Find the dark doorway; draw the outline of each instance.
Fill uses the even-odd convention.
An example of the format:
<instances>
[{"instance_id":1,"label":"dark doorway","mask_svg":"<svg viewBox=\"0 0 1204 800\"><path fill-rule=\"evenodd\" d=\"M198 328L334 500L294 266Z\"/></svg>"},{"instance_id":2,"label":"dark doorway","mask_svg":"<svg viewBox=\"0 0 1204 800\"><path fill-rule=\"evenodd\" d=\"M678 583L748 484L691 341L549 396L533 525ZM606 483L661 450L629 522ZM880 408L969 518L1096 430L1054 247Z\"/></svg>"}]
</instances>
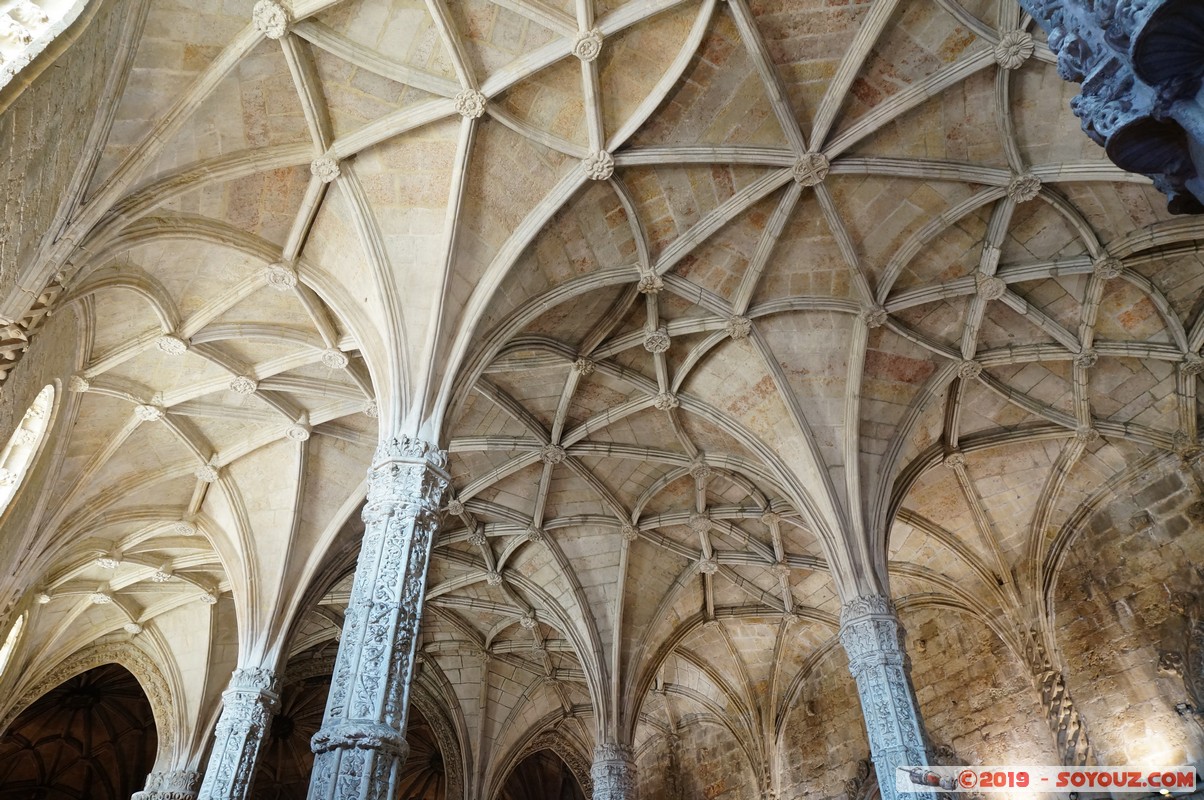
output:
<instances>
[{"instance_id":1,"label":"dark doorway","mask_svg":"<svg viewBox=\"0 0 1204 800\"><path fill-rule=\"evenodd\" d=\"M544 749L536 752L528 756L516 767L507 780L501 796L501 800L585 800L583 792L572 772L559 757L549 750Z\"/></svg>"}]
</instances>

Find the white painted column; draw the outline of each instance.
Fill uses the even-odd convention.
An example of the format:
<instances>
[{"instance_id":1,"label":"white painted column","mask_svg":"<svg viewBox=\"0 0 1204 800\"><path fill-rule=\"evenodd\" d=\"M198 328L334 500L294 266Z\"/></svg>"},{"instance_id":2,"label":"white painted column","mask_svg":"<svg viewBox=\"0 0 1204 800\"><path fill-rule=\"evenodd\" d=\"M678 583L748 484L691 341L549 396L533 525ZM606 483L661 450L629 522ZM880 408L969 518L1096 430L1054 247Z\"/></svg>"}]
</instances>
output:
<instances>
[{"instance_id":1,"label":"white painted column","mask_svg":"<svg viewBox=\"0 0 1204 800\"><path fill-rule=\"evenodd\" d=\"M436 531L440 499L449 483L445 453L428 442L403 436L385 441L379 447L370 470L367 501L363 514L365 530L323 725L312 741L315 763L309 793L310 800L374 800L394 797L398 772L409 751L404 737L408 713L409 693L432 541Z\"/></svg>"},{"instance_id":2,"label":"white painted column","mask_svg":"<svg viewBox=\"0 0 1204 800\"><path fill-rule=\"evenodd\" d=\"M196 800L202 777L200 772L186 770L154 771L148 775L144 789L132 795L131 800Z\"/></svg>"},{"instance_id":3,"label":"white painted column","mask_svg":"<svg viewBox=\"0 0 1204 800\"><path fill-rule=\"evenodd\" d=\"M223 694L224 706L215 730L215 741L197 800L245 800L249 794L260 749L269 729L272 716L279 703L279 684L274 671L261 667L235 669L228 688Z\"/></svg>"},{"instance_id":4,"label":"white painted column","mask_svg":"<svg viewBox=\"0 0 1204 800\"><path fill-rule=\"evenodd\" d=\"M840 638L848 657L850 670L856 681L877 777L884 800L896 800L896 768L905 765L924 766L928 764L923 726L909 675L910 665L903 647L901 630L893 604L886 596L873 595L856 598L842 605ZM922 793L901 795L901 800L936 800L935 792L927 791Z\"/></svg>"},{"instance_id":5,"label":"white painted column","mask_svg":"<svg viewBox=\"0 0 1204 800\"><path fill-rule=\"evenodd\" d=\"M591 774L593 781L593 800L635 800L637 795L636 790L636 769L633 751L630 746L616 743L604 743L595 748Z\"/></svg>"}]
</instances>

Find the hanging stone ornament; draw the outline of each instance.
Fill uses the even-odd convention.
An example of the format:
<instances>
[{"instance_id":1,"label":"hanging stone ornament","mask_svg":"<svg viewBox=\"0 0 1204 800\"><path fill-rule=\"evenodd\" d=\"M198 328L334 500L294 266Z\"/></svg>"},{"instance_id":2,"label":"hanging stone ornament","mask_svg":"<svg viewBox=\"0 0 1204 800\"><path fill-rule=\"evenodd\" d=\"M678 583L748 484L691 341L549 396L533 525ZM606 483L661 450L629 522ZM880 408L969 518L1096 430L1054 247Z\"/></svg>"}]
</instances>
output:
<instances>
[{"instance_id":1,"label":"hanging stone ornament","mask_svg":"<svg viewBox=\"0 0 1204 800\"><path fill-rule=\"evenodd\" d=\"M156 344L157 349L166 354L175 356L182 355L187 352L188 346L187 342L179 336L169 334L158 337Z\"/></svg>"},{"instance_id":2,"label":"hanging stone ornament","mask_svg":"<svg viewBox=\"0 0 1204 800\"><path fill-rule=\"evenodd\" d=\"M283 38L288 32L290 22L289 15L286 9L278 3L271 0L259 0L254 7L252 14L255 28L267 38L277 40Z\"/></svg>"},{"instance_id":3,"label":"hanging stone ornament","mask_svg":"<svg viewBox=\"0 0 1204 800\"><path fill-rule=\"evenodd\" d=\"M365 528L322 727L310 742L315 756L309 795L312 800L397 797L400 788L396 782L409 750L405 738L419 624L421 618L432 543L438 527L442 497L449 484L446 453L427 441L402 435L384 440L377 450L368 477L367 499L363 512Z\"/></svg>"},{"instance_id":4,"label":"hanging stone ornament","mask_svg":"<svg viewBox=\"0 0 1204 800\"><path fill-rule=\"evenodd\" d=\"M377 401L374 399L368 399L365 403L361 413L368 418L375 419L379 417L379 407Z\"/></svg>"},{"instance_id":5,"label":"hanging stone ornament","mask_svg":"<svg viewBox=\"0 0 1204 800\"><path fill-rule=\"evenodd\" d=\"M545 444L540 451L540 460L544 463L550 465L557 465L563 462L566 458L567 454L564 448L557 444Z\"/></svg>"},{"instance_id":6,"label":"hanging stone ornament","mask_svg":"<svg viewBox=\"0 0 1204 800\"><path fill-rule=\"evenodd\" d=\"M161 420L164 415L164 409L156 405L144 404L139 404L134 409L135 415L140 421L147 422L152 422Z\"/></svg>"},{"instance_id":7,"label":"hanging stone ornament","mask_svg":"<svg viewBox=\"0 0 1204 800\"><path fill-rule=\"evenodd\" d=\"M128 622L123 625L123 630L127 633L133 636L141 634L144 629L142 625L136 622Z\"/></svg>"},{"instance_id":8,"label":"hanging stone ornament","mask_svg":"<svg viewBox=\"0 0 1204 800\"><path fill-rule=\"evenodd\" d=\"M574 361L573 368L581 377L587 377L595 372L596 367L595 362L585 357L579 357Z\"/></svg>"},{"instance_id":9,"label":"hanging stone ornament","mask_svg":"<svg viewBox=\"0 0 1204 800\"><path fill-rule=\"evenodd\" d=\"M1019 68L1033 55L1035 48L1033 37L1025 31L1019 30L1011 30L1004 34L994 50L994 55L996 63L1005 70L1014 70Z\"/></svg>"},{"instance_id":10,"label":"hanging stone ornament","mask_svg":"<svg viewBox=\"0 0 1204 800\"><path fill-rule=\"evenodd\" d=\"M691 476L699 483L704 483L712 476L713 472L712 468L707 464L703 458L700 456L691 463L689 470Z\"/></svg>"},{"instance_id":11,"label":"hanging stone ornament","mask_svg":"<svg viewBox=\"0 0 1204 800\"><path fill-rule=\"evenodd\" d=\"M266 283L269 287L281 292L285 292L296 286L298 281L295 269L291 266L281 261L270 265L264 269L263 276Z\"/></svg>"},{"instance_id":12,"label":"hanging stone ornament","mask_svg":"<svg viewBox=\"0 0 1204 800\"><path fill-rule=\"evenodd\" d=\"M984 274L980 272L975 274L976 291L981 298L986 301L993 301L1001 299L1005 294L1007 290L1007 285L1005 281L998 277Z\"/></svg>"},{"instance_id":13,"label":"hanging stone ornament","mask_svg":"<svg viewBox=\"0 0 1204 800\"><path fill-rule=\"evenodd\" d=\"M346 369L349 363L348 356L340 350L331 348L323 351L321 358L322 364L326 367L333 370L339 370Z\"/></svg>"},{"instance_id":14,"label":"hanging stone ornament","mask_svg":"<svg viewBox=\"0 0 1204 800\"><path fill-rule=\"evenodd\" d=\"M522 615L519 620L519 624L523 629L532 630L536 628L537 624L537 618L533 612L527 612Z\"/></svg>"},{"instance_id":15,"label":"hanging stone ornament","mask_svg":"<svg viewBox=\"0 0 1204 800\"><path fill-rule=\"evenodd\" d=\"M982 372L982 366L978 362L971 360L965 360L959 365L957 373L958 377L965 380L970 380L978 378Z\"/></svg>"},{"instance_id":16,"label":"hanging stone ornament","mask_svg":"<svg viewBox=\"0 0 1204 800\"><path fill-rule=\"evenodd\" d=\"M503 580L501 574L495 571L491 570L486 573L486 581L489 586L497 586L501 584Z\"/></svg>"},{"instance_id":17,"label":"hanging stone ornament","mask_svg":"<svg viewBox=\"0 0 1204 800\"><path fill-rule=\"evenodd\" d=\"M52 601L52 597L48 592L43 591L35 593L34 598L35 603L41 605L45 605Z\"/></svg>"},{"instance_id":18,"label":"hanging stone ornament","mask_svg":"<svg viewBox=\"0 0 1204 800\"><path fill-rule=\"evenodd\" d=\"M206 483L213 483L217 481L219 477L219 470L214 464L205 464L196 468L194 472L195 477L199 480Z\"/></svg>"},{"instance_id":19,"label":"hanging stone ornament","mask_svg":"<svg viewBox=\"0 0 1204 800\"><path fill-rule=\"evenodd\" d=\"M465 507L462 501L452 498L454 499L449 500L446 509L447 513L453 516L458 516L463 514L465 510Z\"/></svg>"},{"instance_id":20,"label":"hanging stone ornament","mask_svg":"<svg viewBox=\"0 0 1204 800\"><path fill-rule=\"evenodd\" d=\"M132 795L131 800L195 800L202 781L201 772L183 770L151 772L147 777L144 789Z\"/></svg>"},{"instance_id":21,"label":"hanging stone ornament","mask_svg":"<svg viewBox=\"0 0 1204 800\"><path fill-rule=\"evenodd\" d=\"M241 395L251 395L258 389L258 383L254 379L248 376L236 376L231 381L229 385L230 390Z\"/></svg>"},{"instance_id":22,"label":"hanging stone ornament","mask_svg":"<svg viewBox=\"0 0 1204 800\"><path fill-rule=\"evenodd\" d=\"M711 520L709 515L703 512L693 512L689 515L688 522L688 527L697 534L702 535L708 533L711 528Z\"/></svg>"},{"instance_id":23,"label":"hanging stone ornament","mask_svg":"<svg viewBox=\"0 0 1204 800\"><path fill-rule=\"evenodd\" d=\"M603 43L603 35L598 29L592 29L588 31L578 33L574 41L572 51L575 56L583 62L588 63L597 59L600 54Z\"/></svg>"},{"instance_id":24,"label":"hanging stone ornament","mask_svg":"<svg viewBox=\"0 0 1204 800\"><path fill-rule=\"evenodd\" d=\"M546 541L544 532L540 529L530 525L524 532L525 539L528 543L537 544L545 544Z\"/></svg>"},{"instance_id":25,"label":"hanging stone ornament","mask_svg":"<svg viewBox=\"0 0 1204 800\"><path fill-rule=\"evenodd\" d=\"M952 450L943 457L942 464L947 468L952 470L965 466L966 462L965 454L960 450Z\"/></svg>"},{"instance_id":26,"label":"hanging stone ornament","mask_svg":"<svg viewBox=\"0 0 1204 800\"><path fill-rule=\"evenodd\" d=\"M311 426L304 424L298 423L289 426L286 430L286 436L290 439L297 442L305 442L311 438Z\"/></svg>"},{"instance_id":27,"label":"hanging stone ornament","mask_svg":"<svg viewBox=\"0 0 1204 800\"><path fill-rule=\"evenodd\" d=\"M69 392L76 393L82 393L86 392L90 389L91 385L87 379L81 375L75 374L68 379L67 387Z\"/></svg>"},{"instance_id":28,"label":"hanging stone ornament","mask_svg":"<svg viewBox=\"0 0 1204 800\"><path fill-rule=\"evenodd\" d=\"M186 520L181 520L173 524L171 529L173 534L187 537L197 535L197 528L195 524Z\"/></svg>"},{"instance_id":29,"label":"hanging stone ornament","mask_svg":"<svg viewBox=\"0 0 1204 800\"><path fill-rule=\"evenodd\" d=\"M1184 360L1180 364L1180 371L1187 376L1197 376L1204 372L1204 359L1198 353L1189 353L1184 356Z\"/></svg>"},{"instance_id":30,"label":"hanging stone ornament","mask_svg":"<svg viewBox=\"0 0 1204 800\"><path fill-rule=\"evenodd\" d=\"M121 562L120 557L114 553L108 553L97 558L95 563L99 567L110 570L115 570L120 566Z\"/></svg>"},{"instance_id":31,"label":"hanging stone ornament","mask_svg":"<svg viewBox=\"0 0 1204 800\"><path fill-rule=\"evenodd\" d=\"M1076 441L1086 444L1092 443L1096 441L1100 438L1100 434L1098 430L1090 426L1081 426L1075 429L1075 437Z\"/></svg>"},{"instance_id":32,"label":"hanging stone ornament","mask_svg":"<svg viewBox=\"0 0 1204 800\"><path fill-rule=\"evenodd\" d=\"M249 796L258 756L269 729L273 714L279 706L279 683L274 671L260 667L235 669L227 690L223 694L223 708L215 730L215 740L199 793L199 800L243 800Z\"/></svg>"},{"instance_id":33,"label":"hanging stone ornament","mask_svg":"<svg viewBox=\"0 0 1204 800\"><path fill-rule=\"evenodd\" d=\"M861 318L868 328L873 329L882 327L887 321L888 315L885 309L881 306L875 306L866 310L861 313Z\"/></svg>"},{"instance_id":34,"label":"hanging stone ornament","mask_svg":"<svg viewBox=\"0 0 1204 800\"><path fill-rule=\"evenodd\" d=\"M111 594L102 591L100 592L93 592L88 595L89 602L94 605L107 605L112 603L113 601Z\"/></svg>"},{"instance_id":35,"label":"hanging stone ornament","mask_svg":"<svg viewBox=\"0 0 1204 800\"><path fill-rule=\"evenodd\" d=\"M1093 262L1093 273L1106 281L1120 277L1124 271L1124 264L1120 259L1109 256L1105 256L1098 259Z\"/></svg>"},{"instance_id":36,"label":"hanging stone ornament","mask_svg":"<svg viewBox=\"0 0 1204 800\"><path fill-rule=\"evenodd\" d=\"M713 555L712 557L699 559L698 568L700 573L706 575L712 575L718 572L719 568L719 563Z\"/></svg>"},{"instance_id":37,"label":"hanging stone ornament","mask_svg":"<svg viewBox=\"0 0 1204 800\"><path fill-rule=\"evenodd\" d=\"M751 332L752 325L751 320L743 316L733 316L728 318L724 329L730 338L737 341L747 339Z\"/></svg>"},{"instance_id":38,"label":"hanging stone ornament","mask_svg":"<svg viewBox=\"0 0 1204 800\"><path fill-rule=\"evenodd\" d=\"M478 119L484 115L487 100L484 94L476 90L466 89L457 94L454 99L455 110L463 117L467 119Z\"/></svg>"},{"instance_id":39,"label":"hanging stone ornament","mask_svg":"<svg viewBox=\"0 0 1204 800\"><path fill-rule=\"evenodd\" d=\"M642 272L636 289L642 294L657 294L664 289L664 282L662 277L654 272Z\"/></svg>"},{"instance_id":40,"label":"hanging stone ornament","mask_svg":"<svg viewBox=\"0 0 1204 800\"><path fill-rule=\"evenodd\" d=\"M667 411L679 407L679 401L676 394L671 392L664 392L657 395L654 401L654 405L658 410Z\"/></svg>"},{"instance_id":41,"label":"hanging stone ornament","mask_svg":"<svg viewBox=\"0 0 1204 800\"><path fill-rule=\"evenodd\" d=\"M669 349L671 342L667 329L663 327L658 328L647 332L646 331L643 342L644 349L650 353L657 354L665 352Z\"/></svg>"},{"instance_id":42,"label":"hanging stone ornament","mask_svg":"<svg viewBox=\"0 0 1204 800\"><path fill-rule=\"evenodd\" d=\"M592 800L633 800L636 796L636 767L633 749L628 745L609 742L596 746L594 753L594 758L591 768L591 775L593 782L593 791Z\"/></svg>"},{"instance_id":43,"label":"hanging stone ornament","mask_svg":"<svg viewBox=\"0 0 1204 800\"><path fill-rule=\"evenodd\" d=\"M219 599L218 594L214 591L210 590L202 593L197 599L203 604L211 606L216 605Z\"/></svg>"},{"instance_id":44,"label":"hanging stone ornament","mask_svg":"<svg viewBox=\"0 0 1204 800\"><path fill-rule=\"evenodd\" d=\"M874 765L879 776L893 776L880 784L883 800L895 800L899 797L909 800L936 800L935 791L919 791L915 794L897 795L893 778L898 767L906 765L923 767L928 764L924 733L909 675L909 664L903 647L902 632L891 600L879 595L856 597L844 604L841 612L840 639L848 658L849 668L856 682Z\"/></svg>"},{"instance_id":45,"label":"hanging stone ornament","mask_svg":"<svg viewBox=\"0 0 1204 800\"><path fill-rule=\"evenodd\" d=\"M608 151L595 151L588 154L583 162L585 173L591 180L600 181L609 179L614 173L615 164L613 156Z\"/></svg>"},{"instance_id":46,"label":"hanging stone ornament","mask_svg":"<svg viewBox=\"0 0 1204 800\"><path fill-rule=\"evenodd\" d=\"M1036 198L1039 194L1043 183L1037 176L1030 173L1014 176L1007 188L1007 196L1017 204L1026 203Z\"/></svg>"},{"instance_id":47,"label":"hanging stone ornament","mask_svg":"<svg viewBox=\"0 0 1204 800\"><path fill-rule=\"evenodd\" d=\"M792 173L795 181L804 187L814 186L822 182L828 175L830 168L829 159L823 153L814 152L806 154L795 162L792 168Z\"/></svg>"},{"instance_id":48,"label":"hanging stone ornament","mask_svg":"<svg viewBox=\"0 0 1204 800\"><path fill-rule=\"evenodd\" d=\"M629 542L634 542L638 540L639 536L638 529L633 525L626 523L621 526L620 533L622 540Z\"/></svg>"},{"instance_id":49,"label":"hanging stone ornament","mask_svg":"<svg viewBox=\"0 0 1204 800\"><path fill-rule=\"evenodd\" d=\"M341 172L338 160L331 156L327 155L318 158L311 162L311 174L325 184L331 183L339 177Z\"/></svg>"},{"instance_id":50,"label":"hanging stone ornament","mask_svg":"<svg viewBox=\"0 0 1204 800\"><path fill-rule=\"evenodd\" d=\"M1098 355L1094 349L1086 349L1077 354L1074 358L1073 362L1076 367L1089 368L1094 367L1098 361Z\"/></svg>"},{"instance_id":51,"label":"hanging stone ornament","mask_svg":"<svg viewBox=\"0 0 1204 800\"><path fill-rule=\"evenodd\" d=\"M467 540L470 545L477 547L484 547L487 543L487 537L482 527L478 527L469 536Z\"/></svg>"}]
</instances>

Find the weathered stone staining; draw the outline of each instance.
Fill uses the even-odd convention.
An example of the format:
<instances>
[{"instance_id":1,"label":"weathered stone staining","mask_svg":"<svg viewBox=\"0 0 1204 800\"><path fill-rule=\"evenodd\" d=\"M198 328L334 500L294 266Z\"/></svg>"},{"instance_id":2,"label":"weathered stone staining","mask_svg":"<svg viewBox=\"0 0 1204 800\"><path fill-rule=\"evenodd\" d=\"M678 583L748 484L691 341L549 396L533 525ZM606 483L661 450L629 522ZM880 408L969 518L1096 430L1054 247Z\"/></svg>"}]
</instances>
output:
<instances>
[{"instance_id":1,"label":"weathered stone staining","mask_svg":"<svg viewBox=\"0 0 1204 800\"><path fill-rule=\"evenodd\" d=\"M1021 0L1021 4L1047 32L1050 47L1058 56L1058 70L1063 79L1082 84L1082 92L1070 104L1088 136L1105 148L1108 157L1122 169L1147 175L1169 199L1168 210L1180 214L1204 214L1204 99L1200 80L1204 73L1204 55L1199 46L1204 28L1204 6L1194 0L1150 0L1138 3L1094 2L1090 0Z\"/></svg>"},{"instance_id":2,"label":"weathered stone staining","mask_svg":"<svg viewBox=\"0 0 1204 800\"><path fill-rule=\"evenodd\" d=\"M311 741L315 759L309 794L310 800L339 800L350 797L390 797L395 795L398 769L409 751L405 736L416 649L432 540L437 528L441 500L449 482L446 453L429 443L414 437L400 436L383 441L377 450L369 474L368 498L363 512L365 531L322 727Z\"/></svg>"}]
</instances>

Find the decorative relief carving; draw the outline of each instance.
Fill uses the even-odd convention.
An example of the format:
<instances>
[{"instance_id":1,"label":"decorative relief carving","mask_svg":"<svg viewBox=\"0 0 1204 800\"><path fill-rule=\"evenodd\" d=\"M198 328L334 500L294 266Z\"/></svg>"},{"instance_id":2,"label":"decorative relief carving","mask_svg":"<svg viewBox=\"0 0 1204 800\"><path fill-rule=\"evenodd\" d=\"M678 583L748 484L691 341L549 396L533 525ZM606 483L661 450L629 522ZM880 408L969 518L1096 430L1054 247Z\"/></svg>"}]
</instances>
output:
<instances>
[{"instance_id":1,"label":"decorative relief carving","mask_svg":"<svg viewBox=\"0 0 1204 800\"><path fill-rule=\"evenodd\" d=\"M747 339L751 332L752 325L751 320L743 316L731 316L727 321L725 325L725 330L730 338L737 341Z\"/></svg>"},{"instance_id":2,"label":"decorative relief carving","mask_svg":"<svg viewBox=\"0 0 1204 800\"><path fill-rule=\"evenodd\" d=\"M220 477L218 467L212 464L205 464L197 467L194 471L194 474L197 479L206 483L212 483L217 481Z\"/></svg>"},{"instance_id":3,"label":"decorative relief carving","mask_svg":"<svg viewBox=\"0 0 1204 800\"><path fill-rule=\"evenodd\" d=\"M311 437L311 428L309 425L297 423L290 426L286 429L286 437L294 441L301 442L308 441Z\"/></svg>"},{"instance_id":4,"label":"decorative relief carving","mask_svg":"<svg viewBox=\"0 0 1204 800\"><path fill-rule=\"evenodd\" d=\"M580 376L585 377L594 374L596 367L595 362L583 356L578 358L574 361L573 368Z\"/></svg>"},{"instance_id":5,"label":"decorative relief carving","mask_svg":"<svg viewBox=\"0 0 1204 800\"><path fill-rule=\"evenodd\" d=\"M1039 194L1043 183L1037 176L1030 173L1025 174L1014 176L1007 188L1007 194L1010 199L1019 204L1028 202L1036 198Z\"/></svg>"},{"instance_id":6,"label":"decorative relief carving","mask_svg":"<svg viewBox=\"0 0 1204 800\"><path fill-rule=\"evenodd\" d=\"M1093 262L1093 273L1104 280L1111 280L1121 276L1124 271L1124 264L1120 259L1106 255Z\"/></svg>"},{"instance_id":7,"label":"decorative relief carving","mask_svg":"<svg viewBox=\"0 0 1204 800\"><path fill-rule=\"evenodd\" d=\"M156 347L162 352L171 355L182 355L187 352L188 344L182 337L169 334L158 337L156 341Z\"/></svg>"},{"instance_id":8,"label":"decorative relief carving","mask_svg":"<svg viewBox=\"0 0 1204 800\"><path fill-rule=\"evenodd\" d=\"M255 5L252 12L253 22L257 30L269 39L278 40L284 37L288 32L290 21L288 12L283 6L272 0L260 0Z\"/></svg>"},{"instance_id":9,"label":"decorative relief carving","mask_svg":"<svg viewBox=\"0 0 1204 800\"><path fill-rule=\"evenodd\" d=\"M321 360L324 366L333 370L339 370L346 369L349 364L349 357L339 349L327 349L322 352Z\"/></svg>"},{"instance_id":10,"label":"decorative relief carving","mask_svg":"<svg viewBox=\"0 0 1204 800\"><path fill-rule=\"evenodd\" d=\"M145 422L152 422L161 420L164 415L164 410L161 406L146 404L140 404L135 406L134 412L138 420Z\"/></svg>"},{"instance_id":11,"label":"decorative relief carving","mask_svg":"<svg viewBox=\"0 0 1204 800\"><path fill-rule=\"evenodd\" d=\"M1095 366L1098 361L1098 354L1092 349L1086 349L1077 354L1073 360L1074 366L1085 368L1090 368Z\"/></svg>"},{"instance_id":12,"label":"decorative relief carving","mask_svg":"<svg viewBox=\"0 0 1204 800\"><path fill-rule=\"evenodd\" d=\"M679 407L679 401L677 395L671 392L663 392L658 394L654 400L654 405L658 410L667 411Z\"/></svg>"},{"instance_id":13,"label":"decorative relief carving","mask_svg":"<svg viewBox=\"0 0 1204 800\"><path fill-rule=\"evenodd\" d=\"M621 536L624 541L631 542L638 540L639 536L639 530L633 525L625 523L621 526L620 533Z\"/></svg>"},{"instance_id":14,"label":"decorative relief carving","mask_svg":"<svg viewBox=\"0 0 1204 800\"><path fill-rule=\"evenodd\" d=\"M236 376L229 382L229 389L237 394L246 395L254 394L258 387L258 382L254 379L248 376Z\"/></svg>"},{"instance_id":15,"label":"decorative relief carving","mask_svg":"<svg viewBox=\"0 0 1204 800\"><path fill-rule=\"evenodd\" d=\"M1196 353L1189 353L1184 356L1183 362L1181 362L1180 369L1183 374L1190 376L1197 376L1204 372L1204 358Z\"/></svg>"},{"instance_id":16,"label":"decorative relief carving","mask_svg":"<svg viewBox=\"0 0 1204 800\"><path fill-rule=\"evenodd\" d=\"M457 94L454 99L455 110L463 117L469 119L478 119L484 115L487 99L484 94L476 90L466 89Z\"/></svg>"},{"instance_id":17,"label":"decorative relief carving","mask_svg":"<svg viewBox=\"0 0 1204 800\"><path fill-rule=\"evenodd\" d=\"M1048 725L1056 740L1063 765L1080 766L1087 764L1091 754L1091 747L1085 726L1070 695L1061 672L1054 669L1037 630L1031 628L1025 636L1025 658L1044 710Z\"/></svg>"},{"instance_id":18,"label":"decorative relief carving","mask_svg":"<svg viewBox=\"0 0 1204 800\"><path fill-rule=\"evenodd\" d=\"M598 745L595 749L591 773L593 785L593 800L632 800L636 795L636 767L632 748L628 745L609 742Z\"/></svg>"},{"instance_id":19,"label":"decorative relief carving","mask_svg":"<svg viewBox=\"0 0 1204 800\"><path fill-rule=\"evenodd\" d=\"M449 483L446 454L431 443L401 435L381 442L369 473L368 495L363 514L365 529L322 728L310 742L315 755L310 797L329 797L337 788L338 796L394 797L397 767L408 751L404 738L431 545L437 528L442 497Z\"/></svg>"},{"instance_id":20,"label":"decorative relief carving","mask_svg":"<svg viewBox=\"0 0 1204 800\"><path fill-rule=\"evenodd\" d=\"M81 393L86 392L91 388L91 384L86 378L78 374L74 374L68 380L67 387L69 392L76 393Z\"/></svg>"},{"instance_id":21,"label":"decorative relief carving","mask_svg":"<svg viewBox=\"0 0 1204 800\"><path fill-rule=\"evenodd\" d=\"M587 155L583 163L586 175L592 180L599 181L608 179L613 175L615 164L613 156L608 151L594 151Z\"/></svg>"},{"instance_id":22,"label":"decorative relief carving","mask_svg":"<svg viewBox=\"0 0 1204 800\"><path fill-rule=\"evenodd\" d=\"M341 173L340 166L338 160L331 156L327 155L318 158L311 162L311 174L324 184L329 184L338 178Z\"/></svg>"},{"instance_id":23,"label":"decorative relief carving","mask_svg":"<svg viewBox=\"0 0 1204 800\"><path fill-rule=\"evenodd\" d=\"M637 287L638 291L642 294L658 294L664 287L663 277L653 272L646 272L641 274Z\"/></svg>"},{"instance_id":24,"label":"decorative relief carving","mask_svg":"<svg viewBox=\"0 0 1204 800\"><path fill-rule=\"evenodd\" d=\"M555 444L545 444L540 451L540 460L544 463L550 465L557 465L563 463L567 455L566 451L561 445Z\"/></svg>"},{"instance_id":25,"label":"decorative relief carving","mask_svg":"<svg viewBox=\"0 0 1204 800\"><path fill-rule=\"evenodd\" d=\"M261 667L236 668L223 695L223 708L215 729L215 740L199 795L200 800L244 800L249 793L259 752L270 727L272 716L279 704L279 680L272 670Z\"/></svg>"},{"instance_id":26,"label":"decorative relief carving","mask_svg":"<svg viewBox=\"0 0 1204 800\"><path fill-rule=\"evenodd\" d=\"M1004 69L1009 70L1017 69L1021 66L1033 55L1035 48L1033 37L1028 32L1020 30L1011 30L1004 34L994 50L994 56L997 64Z\"/></svg>"},{"instance_id":27,"label":"decorative relief carving","mask_svg":"<svg viewBox=\"0 0 1204 800\"><path fill-rule=\"evenodd\" d=\"M650 353L657 354L665 352L669 349L671 342L667 329L663 327L656 328L658 329L646 331L643 342L644 349Z\"/></svg>"},{"instance_id":28,"label":"decorative relief carving","mask_svg":"<svg viewBox=\"0 0 1204 800\"><path fill-rule=\"evenodd\" d=\"M868 328L873 329L882 327L888 321L888 315L883 306L874 306L861 312L861 318Z\"/></svg>"},{"instance_id":29,"label":"decorative relief carving","mask_svg":"<svg viewBox=\"0 0 1204 800\"><path fill-rule=\"evenodd\" d=\"M975 361L971 360L964 360L959 366L957 372L958 377L965 380L977 379L982 374L982 365Z\"/></svg>"},{"instance_id":30,"label":"decorative relief carving","mask_svg":"<svg viewBox=\"0 0 1204 800\"><path fill-rule=\"evenodd\" d=\"M706 575L713 575L719 571L719 562L713 555L712 557L700 559L698 563L698 569L701 574Z\"/></svg>"},{"instance_id":31,"label":"decorative relief carving","mask_svg":"<svg viewBox=\"0 0 1204 800\"><path fill-rule=\"evenodd\" d=\"M1001 278L979 272L975 274L976 290L979 296L986 301L991 301L998 300L1006 294L1007 288L1007 284Z\"/></svg>"},{"instance_id":32,"label":"decorative relief carving","mask_svg":"<svg viewBox=\"0 0 1204 800\"><path fill-rule=\"evenodd\" d=\"M793 177L799 184L805 187L815 186L825 180L830 170L830 162L825 154L817 152L806 154L795 162L792 168Z\"/></svg>"},{"instance_id":33,"label":"decorative relief carving","mask_svg":"<svg viewBox=\"0 0 1204 800\"><path fill-rule=\"evenodd\" d=\"M603 43L603 35L598 29L592 29L588 31L578 33L573 43L572 52L577 58L586 63L596 60L600 54Z\"/></svg>"},{"instance_id":34,"label":"decorative relief carving","mask_svg":"<svg viewBox=\"0 0 1204 800\"><path fill-rule=\"evenodd\" d=\"M144 789L132 795L131 800L195 800L202 781L202 774L196 771L178 770L156 771L148 775Z\"/></svg>"}]
</instances>

